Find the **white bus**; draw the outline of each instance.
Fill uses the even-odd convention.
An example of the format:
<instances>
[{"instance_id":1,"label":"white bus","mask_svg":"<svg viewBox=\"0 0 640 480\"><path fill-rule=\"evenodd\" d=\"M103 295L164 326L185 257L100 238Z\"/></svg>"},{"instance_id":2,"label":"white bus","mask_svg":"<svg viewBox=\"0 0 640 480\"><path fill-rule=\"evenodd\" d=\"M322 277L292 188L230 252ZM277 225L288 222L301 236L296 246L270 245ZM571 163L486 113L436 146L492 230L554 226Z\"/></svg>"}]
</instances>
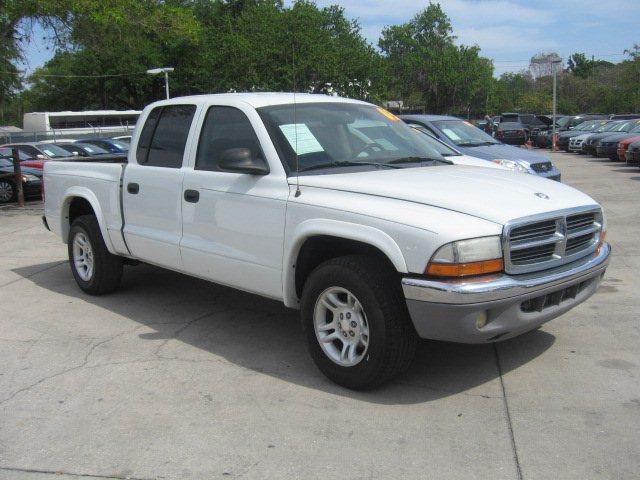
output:
<instances>
[{"instance_id":1,"label":"white bus","mask_svg":"<svg viewBox=\"0 0 640 480\"><path fill-rule=\"evenodd\" d=\"M121 133L128 134L132 131L141 112L136 110L96 110L76 112L71 111L53 112L39 112L25 113L23 119L23 132L28 133L38 133L55 137L61 135L83 135L87 134L106 135Z\"/></svg>"}]
</instances>

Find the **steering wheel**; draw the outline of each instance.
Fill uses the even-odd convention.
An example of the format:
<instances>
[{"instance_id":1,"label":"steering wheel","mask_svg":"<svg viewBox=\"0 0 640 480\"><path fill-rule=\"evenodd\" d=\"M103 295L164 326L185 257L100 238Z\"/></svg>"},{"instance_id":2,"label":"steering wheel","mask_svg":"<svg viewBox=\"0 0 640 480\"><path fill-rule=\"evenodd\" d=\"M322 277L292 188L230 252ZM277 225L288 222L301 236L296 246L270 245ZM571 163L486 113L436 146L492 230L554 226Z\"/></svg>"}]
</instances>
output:
<instances>
[{"instance_id":1,"label":"steering wheel","mask_svg":"<svg viewBox=\"0 0 640 480\"><path fill-rule=\"evenodd\" d=\"M382 151L382 149L380 145L374 142L373 142L366 144L363 149L360 150L356 155L358 158L361 154L365 153L370 154L376 153Z\"/></svg>"}]
</instances>

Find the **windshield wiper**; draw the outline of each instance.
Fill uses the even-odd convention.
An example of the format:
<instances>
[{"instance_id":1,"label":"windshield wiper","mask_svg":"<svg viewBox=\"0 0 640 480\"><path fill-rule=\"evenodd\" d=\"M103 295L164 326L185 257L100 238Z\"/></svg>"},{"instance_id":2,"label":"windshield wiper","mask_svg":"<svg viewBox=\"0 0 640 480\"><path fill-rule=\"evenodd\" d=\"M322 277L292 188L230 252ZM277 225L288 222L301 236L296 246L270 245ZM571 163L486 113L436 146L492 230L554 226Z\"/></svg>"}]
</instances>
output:
<instances>
[{"instance_id":1,"label":"windshield wiper","mask_svg":"<svg viewBox=\"0 0 640 480\"><path fill-rule=\"evenodd\" d=\"M396 159L386 163L385 165L390 166L399 164L410 163L415 163L432 162L430 163L440 162L446 164L453 164L453 162L447 160L435 158L414 156L410 156L408 157L404 157Z\"/></svg>"},{"instance_id":2,"label":"windshield wiper","mask_svg":"<svg viewBox=\"0 0 640 480\"><path fill-rule=\"evenodd\" d=\"M363 165L379 167L398 168L402 168L386 163L367 162L351 161L334 161L305 167L299 170L301 172L313 170L331 168L335 167L350 166L359 166Z\"/></svg>"},{"instance_id":3,"label":"windshield wiper","mask_svg":"<svg viewBox=\"0 0 640 480\"><path fill-rule=\"evenodd\" d=\"M483 142L464 142L456 144L459 146L464 146L473 147L478 146L491 145L498 144L498 142L492 142L487 141Z\"/></svg>"}]
</instances>

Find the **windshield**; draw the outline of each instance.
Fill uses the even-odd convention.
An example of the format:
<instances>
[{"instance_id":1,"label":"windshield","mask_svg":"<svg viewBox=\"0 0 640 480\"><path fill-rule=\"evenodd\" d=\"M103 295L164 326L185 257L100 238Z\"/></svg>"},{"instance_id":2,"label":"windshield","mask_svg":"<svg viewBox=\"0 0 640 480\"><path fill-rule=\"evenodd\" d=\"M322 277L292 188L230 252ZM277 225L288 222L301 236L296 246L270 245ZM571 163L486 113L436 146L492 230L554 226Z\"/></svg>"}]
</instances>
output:
<instances>
[{"instance_id":1,"label":"windshield","mask_svg":"<svg viewBox=\"0 0 640 480\"><path fill-rule=\"evenodd\" d=\"M294 106L290 104L265 107L257 109L279 154L289 171L296 172L296 152L299 171L310 170L323 166L340 168L367 165L371 168L385 164L400 163L413 163L418 167L422 161L446 161L425 135L418 134L401 120L385 110L374 106L348 103L306 103L296 105L294 121Z\"/></svg>"},{"instance_id":2,"label":"windshield","mask_svg":"<svg viewBox=\"0 0 640 480\"><path fill-rule=\"evenodd\" d=\"M0 158L4 158L8 159L12 161L13 156L11 148L3 147L4 148L0 148ZM21 161L30 159L32 157L28 155L28 154L21 150L18 150L18 154Z\"/></svg>"},{"instance_id":3,"label":"windshield","mask_svg":"<svg viewBox=\"0 0 640 480\"><path fill-rule=\"evenodd\" d=\"M84 150L87 154L92 155L98 155L109 154L109 151L97 145L89 144L78 142L77 144L65 146L68 149L76 148L78 150Z\"/></svg>"},{"instance_id":4,"label":"windshield","mask_svg":"<svg viewBox=\"0 0 640 480\"><path fill-rule=\"evenodd\" d=\"M66 157L70 156L69 152L58 146L54 144L41 144L38 148L45 154L49 157L52 158L62 157Z\"/></svg>"},{"instance_id":5,"label":"windshield","mask_svg":"<svg viewBox=\"0 0 640 480\"><path fill-rule=\"evenodd\" d=\"M562 117L556 121L557 126L561 128L565 127L572 119L574 117Z\"/></svg>"},{"instance_id":6,"label":"windshield","mask_svg":"<svg viewBox=\"0 0 640 480\"><path fill-rule=\"evenodd\" d=\"M461 146L474 146L498 144L500 143L486 133L467 122L462 120L442 120L432 122L440 131L456 145Z\"/></svg>"}]
</instances>

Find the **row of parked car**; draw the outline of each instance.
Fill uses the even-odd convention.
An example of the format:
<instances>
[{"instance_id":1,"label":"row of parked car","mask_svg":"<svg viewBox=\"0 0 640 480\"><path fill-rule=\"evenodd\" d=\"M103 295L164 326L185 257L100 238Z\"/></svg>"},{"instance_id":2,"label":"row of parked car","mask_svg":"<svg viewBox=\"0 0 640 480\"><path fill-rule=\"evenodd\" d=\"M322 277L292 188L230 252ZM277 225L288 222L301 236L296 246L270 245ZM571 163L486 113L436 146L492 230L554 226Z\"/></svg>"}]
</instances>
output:
<instances>
[{"instance_id":1,"label":"row of parked car","mask_svg":"<svg viewBox=\"0 0 640 480\"><path fill-rule=\"evenodd\" d=\"M67 139L48 140L37 142L19 142L0 145L0 204L14 201L17 193L13 163L13 149L17 149L21 165L23 191L26 198L39 198L41 194L44 162L52 160L76 159L80 157L87 157L115 155L125 155L129 148L130 136L119 136L111 138L84 138L79 140Z\"/></svg>"}]
</instances>

